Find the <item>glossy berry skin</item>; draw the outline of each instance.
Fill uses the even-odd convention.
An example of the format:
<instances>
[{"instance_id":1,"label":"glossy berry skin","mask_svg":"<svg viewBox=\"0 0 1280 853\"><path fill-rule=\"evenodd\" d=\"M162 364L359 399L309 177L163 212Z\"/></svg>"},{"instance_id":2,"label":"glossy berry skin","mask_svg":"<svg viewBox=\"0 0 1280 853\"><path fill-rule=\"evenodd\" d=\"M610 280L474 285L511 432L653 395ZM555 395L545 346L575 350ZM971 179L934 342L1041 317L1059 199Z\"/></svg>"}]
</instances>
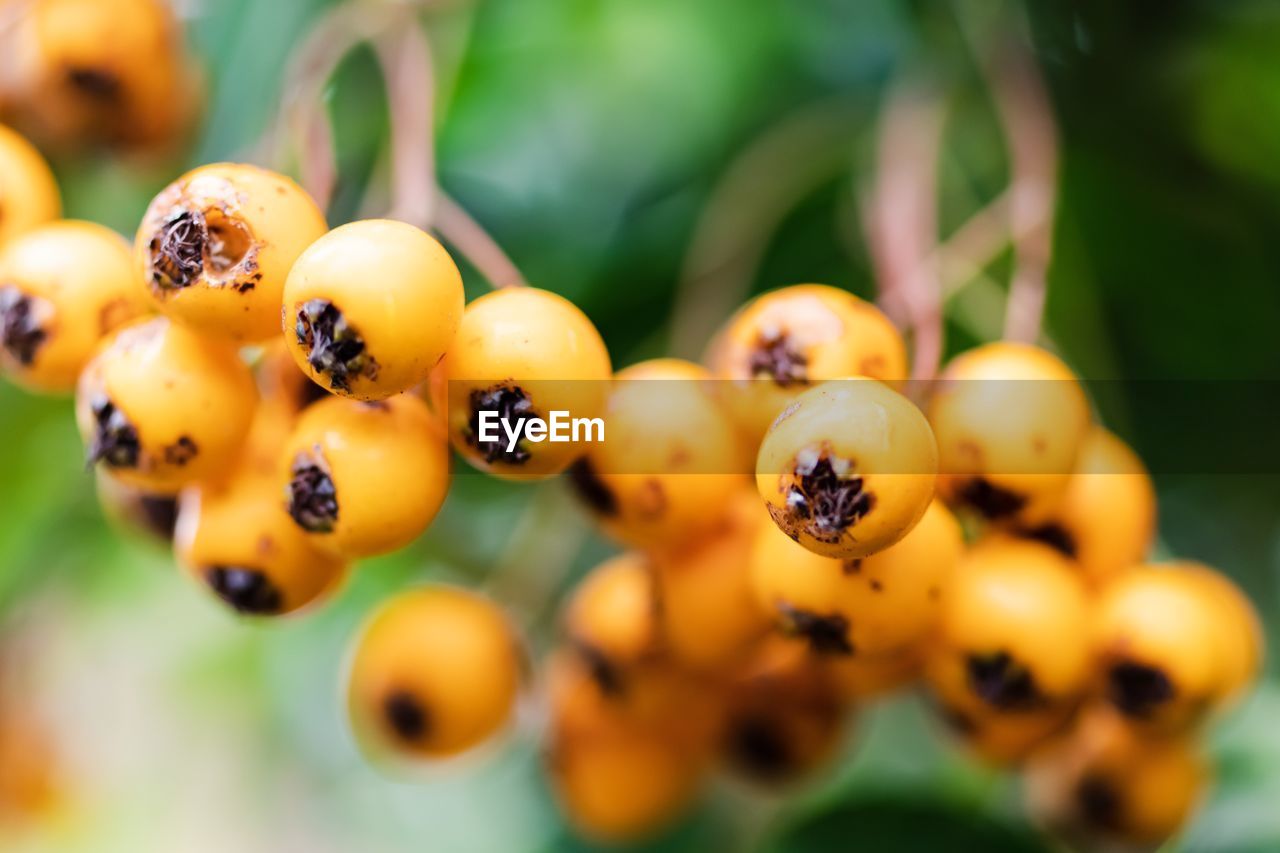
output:
<instances>
[{"instance_id":1,"label":"glossy berry skin","mask_svg":"<svg viewBox=\"0 0 1280 853\"><path fill-rule=\"evenodd\" d=\"M926 664L926 675L944 714L968 734L981 734L982 728L1024 729L1030 741L1042 729L1049 734L1064 710L1074 708L1087 689L1091 673L1089 601L1083 583L1065 558L1039 543L999 539L981 543L965 554L944 593L937 640Z\"/></svg>"},{"instance_id":2,"label":"glossy berry skin","mask_svg":"<svg viewBox=\"0 0 1280 853\"><path fill-rule=\"evenodd\" d=\"M759 296L740 310L717 336L706 359L716 379L726 380L721 386L734 418L751 444L757 444L779 413L805 389L829 379L864 376L895 385L906 379L908 371L905 347L900 333L877 307L843 290L824 285L806 284L779 289Z\"/></svg>"},{"instance_id":3,"label":"glossy berry skin","mask_svg":"<svg viewBox=\"0 0 1280 853\"><path fill-rule=\"evenodd\" d=\"M927 412L939 445L939 492L950 502L995 523L1042 524L1059 502L1076 468L1077 455L1090 427L1089 404L1077 378L1059 358L1034 346L1007 342L982 345L955 358L945 370Z\"/></svg>"},{"instance_id":4,"label":"glossy berry skin","mask_svg":"<svg viewBox=\"0 0 1280 853\"><path fill-rule=\"evenodd\" d=\"M959 524L941 502L933 501L917 525L901 541L869 557L840 560L817 555L795 543L773 525L764 525L757 534L750 558L752 586L760 606L784 632L806 639L815 652L835 656L882 656L907 654L932 639L944 594L965 548Z\"/></svg>"},{"instance_id":5,"label":"glossy berry skin","mask_svg":"<svg viewBox=\"0 0 1280 853\"><path fill-rule=\"evenodd\" d=\"M320 549L299 529L281 506L275 463L291 426L290 413L284 408L265 402L259 406L252 427L234 467L223 476L182 491L174 540L175 554L185 573L233 611L246 616L273 617L301 610L329 595L340 584L347 568L341 559Z\"/></svg>"},{"instance_id":6,"label":"glossy berry skin","mask_svg":"<svg viewBox=\"0 0 1280 853\"><path fill-rule=\"evenodd\" d=\"M1098 692L1133 724L1151 732L1180 732L1195 726L1243 691L1256 679L1262 656L1263 642L1257 615L1244 595L1224 576L1196 563L1140 566L1117 578L1102 591L1094 621L1094 639L1099 679Z\"/></svg>"},{"instance_id":7,"label":"glossy berry skin","mask_svg":"<svg viewBox=\"0 0 1280 853\"><path fill-rule=\"evenodd\" d=\"M103 338L115 329L143 314L148 308L145 296L134 277L127 243L110 229L87 222L60 221L28 231L0 251L0 365L8 377L35 390L53 393L72 393L79 375Z\"/></svg>"},{"instance_id":8,"label":"glossy berry skin","mask_svg":"<svg viewBox=\"0 0 1280 853\"><path fill-rule=\"evenodd\" d=\"M76 418L90 460L123 483L157 494L171 494L185 486L226 472L233 465L251 423L257 399L252 373L232 347L199 335L162 317L133 323L117 331L87 365L77 385Z\"/></svg>"},{"instance_id":9,"label":"glossy berry skin","mask_svg":"<svg viewBox=\"0 0 1280 853\"><path fill-rule=\"evenodd\" d=\"M324 235L304 251L292 268L285 285L283 315L285 339L299 367L316 382L331 392L364 400L382 399L411 389L425 381L451 343L459 325L465 301L461 275L445 248L427 233L411 225L391 220L368 220L346 224Z\"/></svg>"},{"instance_id":10,"label":"glossy berry skin","mask_svg":"<svg viewBox=\"0 0 1280 853\"><path fill-rule=\"evenodd\" d=\"M361 745L375 758L436 759L457 755L497 735L511 719L521 682L522 662L519 640L505 613L489 599L465 590L438 585L413 589L397 594L376 611L356 639L350 662L347 695L351 724Z\"/></svg>"},{"instance_id":11,"label":"glossy berry skin","mask_svg":"<svg viewBox=\"0 0 1280 853\"><path fill-rule=\"evenodd\" d=\"M1055 548L1073 560L1088 582L1096 587L1141 563L1148 553L1155 532L1156 512L1155 493L1149 476L1140 459L1124 442L1100 426L1092 426L1082 443L1076 467L1056 507L1040 523L1019 525L1013 528L1015 535L1040 541Z\"/></svg>"},{"instance_id":12,"label":"glossy berry skin","mask_svg":"<svg viewBox=\"0 0 1280 853\"><path fill-rule=\"evenodd\" d=\"M58 218L61 211L60 194L52 171L36 149L25 138L4 125L0 125L0 248L22 233Z\"/></svg>"},{"instance_id":13,"label":"glossy berry skin","mask_svg":"<svg viewBox=\"0 0 1280 853\"><path fill-rule=\"evenodd\" d=\"M1072 843L1072 849L1098 849L1106 844L1157 845L1172 837L1189 821L1206 790L1211 774L1195 740L1187 737L1147 738L1106 708L1090 708L1068 736L1040 753L1027 765L1025 786L1028 808L1035 819L1053 833Z\"/></svg>"},{"instance_id":14,"label":"glossy berry skin","mask_svg":"<svg viewBox=\"0 0 1280 853\"><path fill-rule=\"evenodd\" d=\"M447 494L450 478L448 444L422 401L410 395L402 395L369 404L336 396L315 404L302 413L283 450L281 475L286 510L318 546L354 559L397 550L419 537L435 517Z\"/></svg>"},{"instance_id":15,"label":"glossy berry skin","mask_svg":"<svg viewBox=\"0 0 1280 853\"><path fill-rule=\"evenodd\" d=\"M638 547L676 547L700 538L722 521L722 511L735 493L743 489L750 464L744 443L718 400L709 374L696 364L676 359L655 359L632 366L617 373L605 408L606 440L589 445L585 456L569 470L570 482L607 534L623 543Z\"/></svg>"},{"instance_id":16,"label":"glossy berry skin","mask_svg":"<svg viewBox=\"0 0 1280 853\"><path fill-rule=\"evenodd\" d=\"M899 541L920 520L933 496L937 456L933 435L925 418L906 398L876 380L857 379L828 382L801 394L772 425L760 447L756 465L756 486L778 528L808 549L824 556L846 559L868 556Z\"/></svg>"},{"instance_id":17,"label":"glossy berry skin","mask_svg":"<svg viewBox=\"0 0 1280 853\"><path fill-rule=\"evenodd\" d=\"M757 530L772 527L756 493L744 487L728 502L728 513L719 526L701 538L677 548L656 549L652 556L657 593L657 618L664 648L673 660L693 671L718 672L742 659L768 628L767 613L759 607L751 590L748 561Z\"/></svg>"},{"instance_id":18,"label":"glossy berry skin","mask_svg":"<svg viewBox=\"0 0 1280 853\"><path fill-rule=\"evenodd\" d=\"M135 238L135 265L155 305L167 315L205 333L241 343L262 341L280 333L281 303L286 278L301 252L327 232L324 216L309 196L289 178L251 165L221 163L196 168L168 186L150 204Z\"/></svg>"},{"instance_id":19,"label":"glossy berry skin","mask_svg":"<svg viewBox=\"0 0 1280 853\"><path fill-rule=\"evenodd\" d=\"M603 413L612 373L608 352L597 330L576 306L556 294L532 288L508 288L484 295L467 306L454 342L447 354L449 436L456 450L474 466L494 476L515 481L547 478L562 471L588 450L580 432L580 441L535 443L523 438L509 451L507 440L485 441L479 434L479 412L494 411L514 425L524 417L550 418L553 411L566 411L571 418L598 418Z\"/></svg>"},{"instance_id":20,"label":"glossy berry skin","mask_svg":"<svg viewBox=\"0 0 1280 853\"><path fill-rule=\"evenodd\" d=\"M654 654L658 644L657 607L652 568L648 558L636 551L613 557L591 570L575 589L564 610L564 632L570 644L594 668L602 681L621 684L628 668Z\"/></svg>"}]
</instances>

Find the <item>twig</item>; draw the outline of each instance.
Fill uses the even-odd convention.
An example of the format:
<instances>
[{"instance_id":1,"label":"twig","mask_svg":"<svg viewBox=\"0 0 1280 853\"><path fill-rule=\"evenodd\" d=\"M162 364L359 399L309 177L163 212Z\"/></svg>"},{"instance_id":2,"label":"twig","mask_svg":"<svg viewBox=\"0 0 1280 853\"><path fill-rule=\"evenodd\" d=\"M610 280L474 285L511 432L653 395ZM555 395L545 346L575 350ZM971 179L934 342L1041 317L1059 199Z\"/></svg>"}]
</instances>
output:
<instances>
[{"instance_id":1,"label":"twig","mask_svg":"<svg viewBox=\"0 0 1280 853\"><path fill-rule=\"evenodd\" d=\"M441 189L437 189L435 200L434 226L442 238L451 245L465 258L496 288L527 286L527 282L520 271L501 247L475 219L453 199Z\"/></svg>"},{"instance_id":2,"label":"twig","mask_svg":"<svg viewBox=\"0 0 1280 853\"><path fill-rule=\"evenodd\" d=\"M426 228L432 223L436 194L434 120L435 78L430 45L422 28L414 16L408 15L398 30L382 33L374 42L387 86L391 127L391 182L392 204L389 216Z\"/></svg>"}]
</instances>

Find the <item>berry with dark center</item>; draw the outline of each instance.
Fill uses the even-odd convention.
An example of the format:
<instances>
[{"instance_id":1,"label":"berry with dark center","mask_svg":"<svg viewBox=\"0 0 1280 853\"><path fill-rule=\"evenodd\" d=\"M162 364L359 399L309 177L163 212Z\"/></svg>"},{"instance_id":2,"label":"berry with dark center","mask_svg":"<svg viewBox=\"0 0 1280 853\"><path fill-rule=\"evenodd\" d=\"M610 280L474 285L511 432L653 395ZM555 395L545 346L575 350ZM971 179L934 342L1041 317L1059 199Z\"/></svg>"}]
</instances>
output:
<instances>
[{"instance_id":1,"label":"berry with dark center","mask_svg":"<svg viewBox=\"0 0 1280 853\"><path fill-rule=\"evenodd\" d=\"M205 218L201 212L182 209L171 215L164 223L152 239L149 247L152 271L152 283L161 288L170 290L184 288L196 282L204 272L204 257L208 235Z\"/></svg>"},{"instance_id":2,"label":"berry with dark center","mask_svg":"<svg viewBox=\"0 0 1280 853\"><path fill-rule=\"evenodd\" d=\"M789 335L780 331L761 332L751 353L748 367L752 378L764 377L770 379L781 388L808 384L807 366L809 361L806 355L795 348Z\"/></svg>"},{"instance_id":3,"label":"berry with dark center","mask_svg":"<svg viewBox=\"0 0 1280 853\"><path fill-rule=\"evenodd\" d=\"M604 694L611 696L620 696L624 691L624 681L623 674L619 667L601 651L590 644L578 642L573 645L585 665L589 676Z\"/></svg>"},{"instance_id":4,"label":"berry with dark center","mask_svg":"<svg viewBox=\"0 0 1280 853\"><path fill-rule=\"evenodd\" d=\"M1121 827L1122 799L1119 791L1109 780L1097 774L1088 774L1081 779L1075 789L1075 799L1080 813L1089 824L1103 829L1117 830Z\"/></svg>"},{"instance_id":5,"label":"berry with dark center","mask_svg":"<svg viewBox=\"0 0 1280 853\"><path fill-rule=\"evenodd\" d=\"M283 605L281 592L270 581L262 571L250 568L231 566L215 566L206 571L206 579L210 586L221 599L239 613L250 615L269 615L279 613Z\"/></svg>"},{"instance_id":6,"label":"berry with dark center","mask_svg":"<svg viewBox=\"0 0 1280 853\"><path fill-rule=\"evenodd\" d=\"M300 454L295 461L291 471L292 475L287 488L288 513L301 528L314 533L326 533L332 531L338 519L339 507L336 495L336 487L328 473L322 466L305 454Z\"/></svg>"},{"instance_id":7,"label":"berry with dark center","mask_svg":"<svg viewBox=\"0 0 1280 853\"><path fill-rule=\"evenodd\" d=\"M959 490L957 497L963 503L971 507L987 519L997 520L1011 517L1023 509L1027 502L1026 497L994 484L982 477L974 477L966 482Z\"/></svg>"},{"instance_id":8,"label":"berry with dark center","mask_svg":"<svg viewBox=\"0 0 1280 853\"><path fill-rule=\"evenodd\" d=\"M966 663L969 687L984 701L1001 710L1014 711L1030 709L1042 704L1042 698L1031 674L1014 660L1008 653L1001 651L996 653L968 656Z\"/></svg>"},{"instance_id":9,"label":"berry with dark center","mask_svg":"<svg viewBox=\"0 0 1280 853\"><path fill-rule=\"evenodd\" d=\"M142 495L138 502L139 515L147 530L159 538L165 540L172 540L176 525L178 510L177 500L174 496L154 495Z\"/></svg>"},{"instance_id":10,"label":"berry with dark center","mask_svg":"<svg viewBox=\"0 0 1280 853\"><path fill-rule=\"evenodd\" d=\"M864 490L863 478L852 473L854 466L841 460L833 460L829 454L824 454L811 461L802 461L795 466L795 478L788 488L785 512L794 527L794 522L802 522L804 531L820 542L837 542L847 529L869 513L875 506L874 495Z\"/></svg>"},{"instance_id":11,"label":"berry with dark center","mask_svg":"<svg viewBox=\"0 0 1280 853\"><path fill-rule=\"evenodd\" d=\"M33 362L37 351L47 338L47 334L37 318L36 303L34 298L24 293L13 285L0 287L0 344L20 365L29 366Z\"/></svg>"},{"instance_id":12,"label":"berry with dark center","mask_svg":"<svg viewBox=\"0 0 1280 853\"><path fill-rule=\"evenodd\" d=\"M1175 695L1174 686L1163 670L1152 666L1129 661L1122 661L1112 665L1108 671L1108 698L1123 713L1131 717L1143 718L1149 716L1161 705L1173 699Z\"/></svg>"},{"instance_id":13,"label":"berry with dark center","mask_svg":"<svg viewBox=\"0 0 1280 853\"><path fill-rule=\"evenodd\" d=\"M506 429L513 429L522 434L526 420L537 416L527 395L520 387L501 385L489 389L472 391L469 398L470 408L466 438L467 442L484 454L485 463L499 462L515 465L523 464L531 458L531 454L525 446L523 440L518 440L509 451ZM495 412L500 422L505 422L507 427L498 428L498 438L490 441L480 439L480 412Z\"/></svg>"},{"instance_id":14,"label":"berry with dark center","mask_svg":"<svg viewBox=\"0 0 1280 853\"><path fill-rule=\"evenodd\" d=\"M334 390L348 390L351 377L366 375L372 378L376 376L376 362L368 355L365 342L359 332L347 322L341 311L328 300L312 299L302 305L296 314L295 331L298 343L306 350L309 365L318 373L326 377Z\"/></svg>"},{"instance_id":15,"label":"berry with dark center","mask_svg":"<svg viewBox=\"0 0 1280 853\"><path fill-rule=\"evenodd\" d=\"M120 100L123 88L120 80L115 74L101 69L82 67L73 67L66 70L66 80L78 91L95 100L111 103L115 103Z\"/></svg>"},{"instance_id":16,"label":"berry with dark center","mask_svg":"<svg viewBox=\"0 0 1280 853\"><path fill-rule=\"evenodd\" d=\"M392 731L401 739L408 742L418 741L428 733L430 723L427 711L412 693L398 689L387 696L383 704L383 712L386 720Z\"/></svg>"},{"instance_id":17,"label":"berry with dark center","mask_svg":"<svg viewBox=\"0 0 1280 853\"><path fill-rule=\"evenodd\" d=\"M1021 535L1025 538L1040 542L1053 548L1069 558L1075 559L1078 554L1077 544L1075 538L1069 531L1059 524L1053 523L1048 523L1022 530Z\"/></svg>"},{"instance_id":18,"label":"berry with dark center","mask_svg":"<svg viewBox=\"0 0 1280 853\"><path fill-rule=\"evenodd\" d=\"M727 751L733 763L749 774L760 779L770 780L784 777L793 766L794 762L788 743L775 722L764 715L748 714L733 720L730 724L727 737Z\"/></svg>"},{"instance_id":19,"label":"berry with dark center","mask_svg":"<svg viewBox=\"0 0 1280 853\"><path fill-rule=\"evenodd\" d=\"M139 437L136 429L124 414L106 396L100 396L91 401L91 410L95 420L94 437L88 452L89 464L101 461L113 468L137 468L141 449Z\"/></svg>"},{"instance_id":20,"label":"berry with dark center","mask_svg":"<svg viewBox=\"0 0 1280 853\"><path fill-rule=\"evenodd\" d=\"M855 651L848 634L849 622L844 616L837 614L820 614L779 603L777 608L787 632L805 638L813 650L817 653L851 655Z\"/></svg>"},{"instance_id":21,"label":"berry with dark center","mask_svg":"<svg viewBox=\"0 0 1280 853\"><path fill-rule=\"evenodd\" d=\"M567 471L569 483L581 500L592 510L601 515L608 517L616 516L618 512L617 498L604 482L600 480L589 460L584 457L572 464Z\"/></svg>"}]
</instances>

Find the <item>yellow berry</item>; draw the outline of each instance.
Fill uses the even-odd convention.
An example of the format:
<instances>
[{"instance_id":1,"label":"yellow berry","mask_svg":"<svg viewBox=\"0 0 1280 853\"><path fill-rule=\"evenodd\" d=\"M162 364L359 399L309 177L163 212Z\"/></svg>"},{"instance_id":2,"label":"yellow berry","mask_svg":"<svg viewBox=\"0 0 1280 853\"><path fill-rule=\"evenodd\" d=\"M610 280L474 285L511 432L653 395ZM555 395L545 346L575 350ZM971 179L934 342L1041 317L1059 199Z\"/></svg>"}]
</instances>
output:
<instances>
[{"instance_id":1,"label":"yellow berry","mask_svg":"<svg viewBox=\"0 0 1280 853\"><path fill-rule=\"evenodd\" d=\"M0 124L0 248L24 232L57 218L61 211L60 195L53 173L38 151L23 136Z\"/></svg>"}]
</instances>

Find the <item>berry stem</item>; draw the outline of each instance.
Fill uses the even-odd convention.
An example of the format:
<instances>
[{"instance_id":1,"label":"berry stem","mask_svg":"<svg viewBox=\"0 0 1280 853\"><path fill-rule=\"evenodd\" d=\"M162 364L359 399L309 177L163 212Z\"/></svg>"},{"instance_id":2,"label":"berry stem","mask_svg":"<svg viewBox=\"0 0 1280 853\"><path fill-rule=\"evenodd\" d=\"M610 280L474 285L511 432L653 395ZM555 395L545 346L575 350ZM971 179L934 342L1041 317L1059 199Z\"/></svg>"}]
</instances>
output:
<instances>
[{"instance_id":1,"label":"berry stem","mask_svg":"<svg viewBox=\"0 0 1280 853\"><path fill-rule=\"evenodd\" d=\"M437 189L434 138L435 76L430 44L416 17L408 16L401 26L380 34L374 45L383 72L388 95L391 130L391 182L392 204L389 216L425 228L432 224Z\"/></svg>"},{"instance_id":2,"label":"berry stem","mask_svg":"<svg viewBox=\"0 0 1280 853\"><path fill-rule=\"evenodd\" d=\"M464 257L496 288L527 286L527 282L518 268L492 236L460 205L442 190L436 190L434 225L441 237L452 246Z\"/></svg>"}]
</instances>

